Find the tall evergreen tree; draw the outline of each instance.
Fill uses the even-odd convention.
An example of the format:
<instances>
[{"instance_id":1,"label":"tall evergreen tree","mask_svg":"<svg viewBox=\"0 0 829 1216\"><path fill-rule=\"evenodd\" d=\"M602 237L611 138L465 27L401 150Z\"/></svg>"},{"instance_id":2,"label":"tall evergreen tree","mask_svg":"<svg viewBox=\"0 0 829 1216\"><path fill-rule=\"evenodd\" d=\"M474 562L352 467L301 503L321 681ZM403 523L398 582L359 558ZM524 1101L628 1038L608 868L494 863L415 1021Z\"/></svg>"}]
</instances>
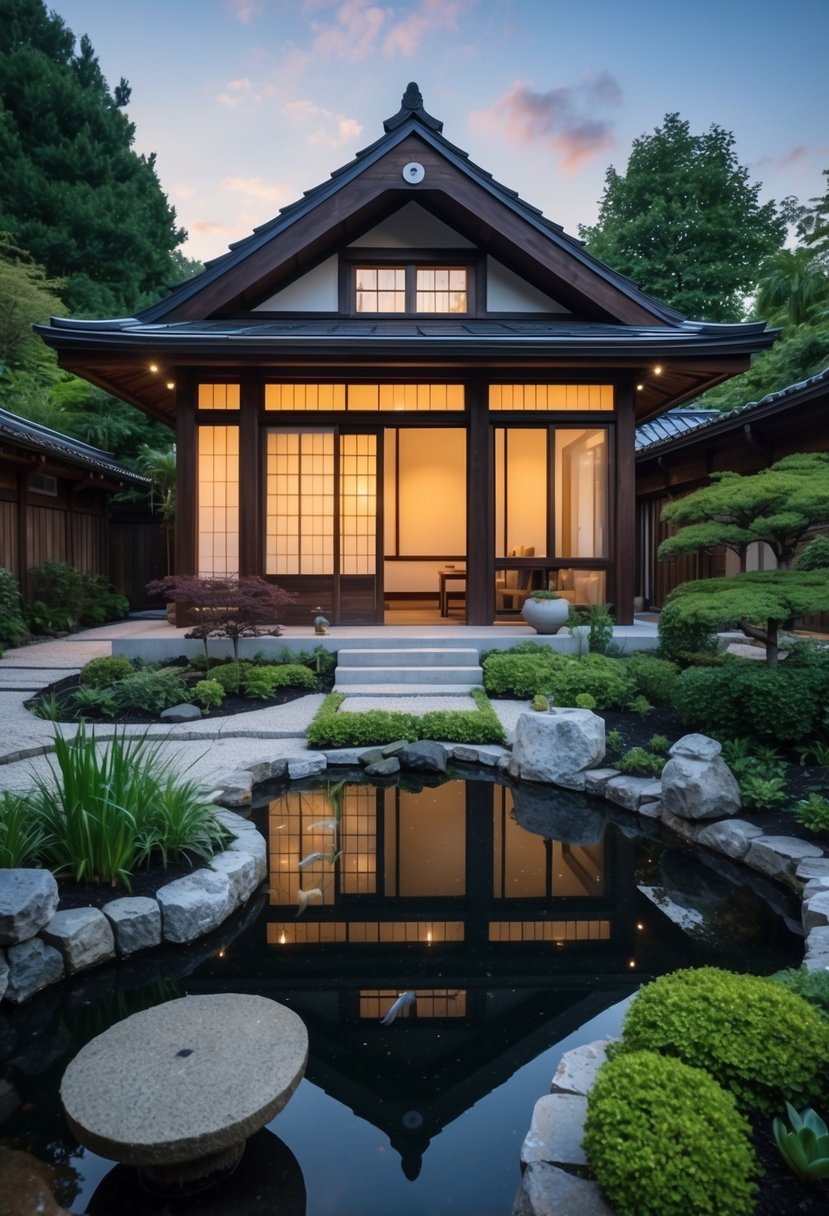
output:
<instances>
[{"instance_id":1,"label":"tall evergreen tree","mask_svg":"<svg viewBox=\"0 0 829 1216\"><path fill-rule=\"evenodd\" d=\"M579 229L591 253L639 283L646 291L691 318L721 322L741 319L743 296L755 287L757 266L783 245L789 208L758 201L759 185L749 183L747 169L737 162L733 135L715 124L702 135L691 134L688 122L675 113L666 114L662 127L635 140L624 175L608 167L597 225Z\"/></svg>"},{"instance_id":2,"label":"tall evergreen tree","mask_svg":"<svg viewBox=\"0 0 829 1216\"><path fill-rule=\"evenodd\" d=\"M65 305L76 315L127 315L160 294L177 277L171 256L184 237L156 175L154 154L144 158L133 150L134 129L123 109L129 99L129 85L122 79L111 93L88 38L82 37L76 50L75 36L56 13L48 12L42 0L1 0L0 19L0 225L45 268L48 278L62 280Z\"/></svg>"}]
</instances>

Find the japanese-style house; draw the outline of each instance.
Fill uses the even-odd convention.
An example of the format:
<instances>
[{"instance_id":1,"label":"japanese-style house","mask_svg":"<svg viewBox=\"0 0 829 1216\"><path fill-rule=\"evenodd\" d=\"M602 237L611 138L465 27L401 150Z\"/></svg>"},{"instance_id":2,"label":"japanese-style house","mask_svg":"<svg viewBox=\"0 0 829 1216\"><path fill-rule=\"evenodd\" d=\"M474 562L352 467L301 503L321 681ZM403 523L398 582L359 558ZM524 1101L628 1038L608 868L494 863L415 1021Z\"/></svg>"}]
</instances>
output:
<instances>
[{"instance_id":1,"label":"japanese-style house","mask_svg":"<svg viewBox=\"0 0 829 1216\"><path fill-rule=\"evenodd\" d=\"M447 139L413 83L377 142L161 301L132 318L96 321L56 320L39 331L65 367L175 427L178 456L176 559L178 573L265 575L298 595L294 619L305 624L316 607L340 624L374 624L389 620L400 597L429 597L447 611L450 591L463 591L466 623L482 626L519 609L530 587L555 588L574 603L611 602L620 624L632 621L635 586L634 426L744 369L774 339L763 324L720 325L689 321L592 257L559 227L494 179Z\"/></svg>"},{"instance_id":2,"label":"japanese-style house","mask_svg":"<svg viewBox=\"0 0 829 1216\"><path fill-rule=\"evenodd\" d=\"M151 481L117 462L107 452L0 408L0 563L16 577L25 600L29 594L29 570L51 560L69 563L85 573L104 575L134 603L141 598L142 588L133 586L130 570L126 566L128 555L132 562L149 547L159 549L157 522L146 520L146 512L132 512L140 521L145 544L138 543L136 527L130 524L130 545L123 544L122 522L113 517L113 496L131 490L147 493Z\"/></svg>"},{"instance_id":3,"label":"japanese-style house","mask_svg":"<svg viewBox=\"0 0 829 1216\"><path fill-rule=\"evenodd\" d=\"M795 452L829 452L829 366L816 375L724 413L708 410L675 410L636 429L636 466L638 590L646 607L660 609L669 591L686 580L736 574L740 569L736 554L724 548L685 556L670 562L658 562L658 546L669 533L668 526L661 521L661 512L670 501L707 485L709 473L727 471L750 475ZM774 554L766 544L751 544L746 557L746 569L775 568ZM829 629L829 614L805 619L810 628Z\"/></svg>"}]
</instances>

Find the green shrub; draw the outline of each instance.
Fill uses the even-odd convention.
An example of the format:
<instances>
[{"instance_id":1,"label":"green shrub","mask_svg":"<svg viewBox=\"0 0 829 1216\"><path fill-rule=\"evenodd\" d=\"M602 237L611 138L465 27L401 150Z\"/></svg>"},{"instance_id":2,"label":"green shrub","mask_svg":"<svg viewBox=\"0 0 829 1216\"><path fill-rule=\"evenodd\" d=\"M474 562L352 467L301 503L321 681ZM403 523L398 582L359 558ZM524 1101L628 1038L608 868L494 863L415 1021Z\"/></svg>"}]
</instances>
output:
<instances>
[{"instance_id":1,"label":"green shrub","mask_svg":"<svg viewBox=\"0 0 829 1216\"><path fill-rule=\"evenodd\" d=\"M516 647L509 651L493 651L483 660L484 688L489 695L499 697L513 697L519 699L529 699L538 693L544 693L552 686L554 675L571 661L550 648L539 644L532 644L533 650L526 649L526 644L519 644L522 648Z\"/></svg>"},{"instance_id":2,"label":"green shrub","mask_svg":"<svg viewBox=\"0 0 829 1216\"><path fill-rule=\"evenodd\" d=\"M316 688L316 678L308 667L297 664L283 664L285 665L251 666L245 671L241 684L243 693L248 696L265 699L274 695L279 688L292 687L311 689Z\"/></svg>"},{"instance_id":3,"label":"green shrub","mask_svg":"<svg viewBox=\"0 0 829 1216\"><path fill-rule=\"evenodd\" d=\"M822 833L829 832L829 799L822 795L813 791L808 798L798 801L795 805L793 813L797 822L809 831L815 833Z\"/></svg>"},{"instance_id":4,"label":"green shrub","mask_svg":"<svg viewBox=\"0 0 829 1216\"><path fill-rule=\"evenodd\" d=\"M210 679L219 683L226 694L239 694L242 680L254 669L250 663L245 662L239 663L232 661L209 668Z\"/></svg>"},{"instance_id":5,"label":"green shrub","mask_svg":"<svg viewBox=\"0 0 829 1216\"><path fill-rule=\"evenodd\" d=\"M623 708L630 700L633 693L633 680L627 671L625 661L598 654L587 654L578 659L565 659L554 673L551 685L555 705L561 706L575 706L578 695L586 693L594 697L598 708L602 710Z\"/></svg>"},{"instance_id":6,"label":"green shrub","mask_svg":"<svg viewBox=\"0 0 829 1216\"><path fill-rule=\"evenodd\" d=\"M825 1018L829 1021L829 971L809 971L802 967L783 970L773 975L771 979L798 995L808 1002Z\"/></svg>"},{"instance_id":7,"label":"green shrub","mask_svg":"<svg viewBox=\"0 0 829 1216\"><path fill-rule=\"evenodd\" d=\"M589 1096L583 1144L597 1180L617 1216L711 1216L715 1213L731 1216L749 1216L754 1210L754 1178L758 1171L748 1123L737 1111L733 1098L716 1081L700 1070L646 1050L617 1056L601 1067Z\"/></svg>"},{"instance_id":8,"label":"green shrub","mask_svg":"<svg viewBox=\"0 0 829 1216\"><path fill-rule=\"evenodd\" d=\"M675 688L674 703L683 721L708 733L724 737L749 736L779 742L796 743L809 740L825 700L824 680L818 669L783 667L776 669L748 660L731 662L719 669L689 668L680 674Z\"/></svg>"},{"instance_id":9,"label":"green shrub","mask_svg":"<svg viewBox=\"0 0 829 1216\"><path fill-rule=\"evenodd\" d=\"M621 752L622 744L622 738L621 733L617 730L612 730L607 732L606 737L606 749L608 753L615 754Z\"/></svg>"},{"instance_id":10,"label":"green shrub","mask_svg":"<svg viewBox=\"0 0 829 1216\"><path fill-rule=\"evenodd\" d=\"M158 671L147 668L135 672L111 687L119 707L128 711L137 711L156 715L176 704L188 701L188 691L180 676L170 671Z\"/></svg>"},{"instance_id":11,"label":"green shrub","mask_svg":"<svg viewBox=\"0 0 829 1216\"><path fill-rule=\"evenodd\" d=\"M23 605L23 611L26 627L35 636L52 635L69 631L71 624L70 620L66 613L58 609L51 609L39 599Z\"/></svg>"},{"instance_id":12,"label":"green shrub","mask_svg":"<svg viewBox=\"0 0 829 1216\"><path fill-rule=\"evenodd\" d=\"M80 681L83 686L101 689L133 674L134 669L129 659L124 656L117 656L95 658L86 663L80 672Z\"/></svg>"},{"instance_id":13,"label":"green shrub","mask_svg":"<svg viewBox=\"0 0 829 1216\"><path fill-rule=\"evenodd\" d=\"M546 712L549 707L547 699L543 694L535 694L532 701L532 709L537 712Z\"/></svg>"},{"instance_id":14,"label":"green shrub","mask_svg":"<svg viewBox=\"0 0 829 1216\"><path fill-rule=\"evenodd\" d=\"M30 588L34 599L41 609L33 618L33 628L37 623L39 632L53 632L76 628L78 624L92 625L125 617L129 610L129 603L124 597L113 591L103 576L84 572L67 563L51 560L29 570Z\"/></svg>"},{"instance_id":15,"label":"green shrub","mask_svg":"<svg viewBox=\"0 0 829 1216\"><path fill-rule=\"evenodd\" d=\"M636 713L644 720L648 713L653 709L653 705L641 693L630 701L626 707L629 711Z\"/></svg>"},{"instance_id":16,"label":"green shrub","mask_svg":"<svg viewBox=\"0 0 829 1216\"><path fill-rule=\"evenodd\" d=\"M706 625L689 625L680 612L673 610L671 605L667 600L660 614L658 625L659 643L659 654L661 658L678 663L682 665L688 661L688 656L694 654L716 655L717 637Z\"/></svg>"},{"instance_id":17,"label":"green shrub","mask_svg":"<svg viewBox=\"0 0 829 1216\"><path fill-rule=\"evenodd\" d=\"M659 978L638 991L624 1020L622 1050L654 1050L705 1069L732 1093L741 1107L767 1113L778 1111L787 1099L799 1107L824 1095L829 1065L829 1025L806 1001L769 979L704 967L677 971Z\"/></svg>"},{"instance_id":18,"label":"green shrub","mask_svg":"<svg viewBox=\"0 0 829 1216\"><path fill-rule=\"evenodd\" d=\"M46 833L42 824L33 813L29 799L22 795L3 790L0 794L0 869L25 867L35 864L46 838Z\"/></svg>"},{"instance_id":19,"label":"green shrub","mask_svg":"<svg viewBox=\"0 0 829 1216\"><path fill-rule=\"evenodd\" d=\"M829 568L829 534L819 534L810 542L804 548L795 561L794 568L801 571L806 571Z\"/></svg>"},{"instance_id":20,"label":"green shrub","mask_svg":"<svg viewBox=\"0 0 829 1216\"><path fill-rule=\"evenodd\" d=\"M216 708L221 705L225 697L225 692L220 683L211 679L197 681L191 693L192 700L204 709Z\"/></svg>"},{"instance_id":21,"label":"green shrub","mask_svg":"<svg viewBox=\"0 0 829 1216\"><path fill-rule=\"evenodd\" d=\"M588 710L595 710L597 706L596 698L591 693L578 693L575 698L575 704L577 708Z\"/></svg>"},{"instance_id":22,"label":"green shrub","mask_svg":"<svg viewBox=\"0 0 829 1216\"><path fill-rule=\"evenodd\" d=\"M782 806L787 800L786 784L784 777L775 775L768 777L755 773L747 773L739 782L741 796L744 807L751 809L769 810Z\"/></svg>"},{"instance_id":23,"label":"green shrub","mask_svg":"<svg viewBox=\"0 0 829 1216\"><path fill-rule=\"evenodd\" d=\"M379 745L405 738L410 741L421 739L475 744L504 743L503 729L484 692L477 688L472 694L476 704L476 710L432 711L420 717L401 711L372 710L361 712L337 712L345 697L341 694L329 694L308 729L307 738L309 746L320 748L353 747Z\"/></svg>"},{"instance_id":24,"label":"green shrub","mask_svg":"<svg viewBox=\"0 0 829 1216\"><path fill-rule=\"evenodd\" d=\"M114 717L119 707L111 687L78 688L71 694L71 705L74 712L73 717L83 717L89 713L106 717Z\"/></svg>"},{"instance_id":25,"label":"green shrub","mask_svg":"<svg viewBox=\"0 0 829 1216\"><path fill-rule=\"evenodd\" d=\"M623 773L640 776L650 776L655 777L660 776L666 762L664 756L656 755L640 747L634 747L625 752L614 764Z\"/></svg>"},{"instance_id":26,"label":"green shrub","mask_svg":"<svg viewBox=\"0 0 829 1216\"><path fill-rule=\"evenodd\" d=\"M6 567L0 566L0 644L7 644L13 646L17 646L25 639L27 631L23 617L18 582Z\"/></svg>"},{"instance_id":27,"label":"green shrub","mask_svg":"<svg viewBox=\"0 0 829 1216\"><path fill-rule=\"evenodd\" d=\"M627 670L633 679L636 693L643 696L654 705L671 705L673 698L673 694L679 670L675 663L641 652L625 660Z\"/></svg>"},{"instance_id":28,"label":"green shrub","mask_svg":"<svg viewBox=\"0 0 829 1216\"><path fill-rule=\"evenodd\" d=\"M668 738L659 734L654 734L648 741L647 747L650 751L660 755L664 755L668 753L670 746L670 742Z\"/></svg>"}]
</instances>

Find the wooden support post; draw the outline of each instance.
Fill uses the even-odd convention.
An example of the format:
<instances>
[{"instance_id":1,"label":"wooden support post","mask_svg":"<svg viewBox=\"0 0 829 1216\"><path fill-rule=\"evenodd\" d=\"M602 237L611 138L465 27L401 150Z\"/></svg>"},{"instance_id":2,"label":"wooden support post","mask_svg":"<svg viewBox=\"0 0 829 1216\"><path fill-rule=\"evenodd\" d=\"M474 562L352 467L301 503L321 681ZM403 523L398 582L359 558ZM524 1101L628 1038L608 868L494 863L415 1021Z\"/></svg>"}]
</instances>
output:
<instances>
[{"instance_id":1,"label":"wooden support post","mask_svg":"<svg viewBox=\"0 0 829 1216\"><path fill-rule=\"evenodd\" d=\"M239 474L239 575L260 575L264 574L262 531L263 506L260 493L261 459L259 433L259 416L262 388L257 381L248 376L241 381L240 400Z\"/></svg>"},{"instance_id":2,"label":"wooden support post","mask_svg":"<svg viewBox=\"0 0 829 1216\"><path fill-rule=\"evenodd\" d=\"M181 575L197 573L196 533L197 511L197 444L195 410L196 400L196 385L192 376L177 370L175 375L176 387L176 505L175 534L175 573ZM176 611L176 625L185 625L186 607L178 604Z\"/></svg>"},{"instance_id":3,"label":"wooden support post","mask_svg":"<svg viewBox=\"0 0 829 1216\"><path fill-rule=\"evenodd\" d=\"M635 434L634 391L632 382L618 384L616 391L615 466L615 537L614 554L615 618L618 624L632 624L635 587L636 536L635 499Z\"/></svg>"},{"instance_id":4,"label":"wooden support post","mask_svg":"<svg viewBox=\"0 0 829 1216\"><path fill-rule=\"evenodd\" d=\"M467 585L466 623L472 625L491 625L494 619L495 609L494 538L492 444L488 410L488 387L484 381L474 380L467 384L468 427L467 432Z\"/></svg>"}]
</instances>

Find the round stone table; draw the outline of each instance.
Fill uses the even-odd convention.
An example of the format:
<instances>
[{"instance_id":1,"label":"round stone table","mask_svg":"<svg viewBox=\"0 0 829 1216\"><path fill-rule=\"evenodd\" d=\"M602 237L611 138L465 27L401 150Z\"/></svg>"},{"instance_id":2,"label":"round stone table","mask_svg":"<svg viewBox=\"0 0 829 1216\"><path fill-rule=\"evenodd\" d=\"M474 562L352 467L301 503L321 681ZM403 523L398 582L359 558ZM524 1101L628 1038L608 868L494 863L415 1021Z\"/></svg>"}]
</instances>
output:
<instances>
[{"instance_id":1,"label":"round stone table","mask_svg":"<svg viewBox=\"0 0 829 1216\"><path fill-rule=\"evenodd\" d=\"M70 1128L82 1144L104 1157L140 1167L144 1183L157 1194L172 1195L192 1192L225 1176L239 1162L246 1138L266 1124L284 1107L305 1073L308 1045L307 1030L299 1017L287 1008L266 998L242 993L184 997L129 1016L87 1044L70 1063L61 1082L61 1097Z\"/></svg>"}]
</instances>

